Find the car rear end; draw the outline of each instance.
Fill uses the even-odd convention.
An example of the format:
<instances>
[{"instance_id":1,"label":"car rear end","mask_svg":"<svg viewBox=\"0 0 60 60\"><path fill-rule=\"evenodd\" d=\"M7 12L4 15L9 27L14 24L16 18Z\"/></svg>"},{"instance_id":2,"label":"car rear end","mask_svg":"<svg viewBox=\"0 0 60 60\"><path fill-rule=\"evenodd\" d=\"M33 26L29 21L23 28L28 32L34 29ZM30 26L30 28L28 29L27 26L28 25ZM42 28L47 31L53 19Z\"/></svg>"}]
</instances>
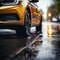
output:
<instances>
[{"instance_id":1,"label":"car rear end","mask_svg":"<svg viewBox=\"0 0 60 60\"><path fill-rule=\"evenodd\" d=\"M25 8L22 4L20 0L0 0L0 28L9 28L13 29L17 27L16 26L25 24L22 22L24 22L23 19L24 14L23 16ZM19 3L19 1L20 1L20 2Z\"/></svg>"},{"instance_id":2,"label":"car rear end","mask_svg":"<svg viewBox=\"0 0 60 60\"><path fill-rule=\"evenodd\" d=\"M20 28L20 24L22 27L24 23L23 22L24 11L25 7L23 6L21 1L20 0L16 1L18 0L0 0L0 29L15 29L13 30ZM25 42L26 44L27 39L26 41L24 40L21 41L19 38L18 40L16 39L11 40L13 39L7 39L9 38L5 39L4 38L0 40L0 58L3 58L1 60L5 58L7 57L5 56L9 57L10 54L15 52L17 50L15 49L19 49L18 48L17 44L20 43L21 43ZM27 44L22 45L24 46ZM20 46L22 47L21 44ZM19 3L19 1L20 1L20 2ZM1 36L0 35L0 37L1 37ZM17 42L16 43L16 41L17 41Z\"/></svg>"}]
</instances>

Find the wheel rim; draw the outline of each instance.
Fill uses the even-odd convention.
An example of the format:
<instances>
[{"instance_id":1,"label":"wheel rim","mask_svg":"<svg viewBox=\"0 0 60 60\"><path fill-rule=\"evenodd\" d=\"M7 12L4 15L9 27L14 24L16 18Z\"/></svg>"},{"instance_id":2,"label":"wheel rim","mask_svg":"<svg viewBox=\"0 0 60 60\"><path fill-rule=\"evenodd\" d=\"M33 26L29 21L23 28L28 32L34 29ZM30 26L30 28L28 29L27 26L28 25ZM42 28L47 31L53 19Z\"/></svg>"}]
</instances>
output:
<instances>
[{"instance_id":1,"label":"wheel rim","mask_svg":"<svg viewBox=\"0 0 60 60\"><path fill-rule=\"evenodd\" d=\"M25 20L25 26L27 35L30 35L30 31L31 25L30 15L28 11L26 11Z\"/></svg>"}]
</instances>

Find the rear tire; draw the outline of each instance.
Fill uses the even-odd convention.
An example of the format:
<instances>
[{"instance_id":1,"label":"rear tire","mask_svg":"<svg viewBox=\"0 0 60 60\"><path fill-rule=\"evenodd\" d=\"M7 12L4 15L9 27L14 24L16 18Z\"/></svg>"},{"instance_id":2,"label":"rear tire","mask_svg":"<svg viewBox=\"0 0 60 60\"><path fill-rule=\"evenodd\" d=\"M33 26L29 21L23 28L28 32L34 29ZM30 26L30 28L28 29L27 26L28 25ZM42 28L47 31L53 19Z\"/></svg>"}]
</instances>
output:
<instances>
[{"instance_id":1,"label":"rear tire","mask_svg":"<svg viewBox=\"0 0 60 60\"><path fill-rule=\"evenodd\" d=\"M27 36L30 36L30 32L31 26L31 15L29 10L26 10L24 20L25 27L25 31Z\"/></svg>"},{"instance_id":2,"label":"rear tire","mask_svg":"<svg viewBox=\"0 0 60 60\"><path fill-rule=\"evenodd\" d=\"M30 32L31 24L31 17L30 12L31 11L27 10L25 12L24 22L24 26L19 26L17 30L16 28L16 35L20 38L21 37L25 37L30 36Z\"/></svg>"}]
</instances>

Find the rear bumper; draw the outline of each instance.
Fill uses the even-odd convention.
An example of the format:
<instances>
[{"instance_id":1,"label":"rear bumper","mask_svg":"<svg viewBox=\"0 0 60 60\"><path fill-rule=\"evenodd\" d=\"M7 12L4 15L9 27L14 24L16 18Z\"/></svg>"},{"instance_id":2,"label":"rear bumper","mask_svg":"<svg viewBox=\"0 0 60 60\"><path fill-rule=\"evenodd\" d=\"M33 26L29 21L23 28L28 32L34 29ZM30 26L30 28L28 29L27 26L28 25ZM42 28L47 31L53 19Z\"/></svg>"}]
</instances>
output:
<instances>
[{"instance_id":1,"label":"rear bumper","mask_svg":"<svg viewBox=\"0 0 60 60\"><path fill-rule=\"evenodd\" d=\"M15 29L24 28L24 25L16 24L8 24L0 23L0 29Z\"/></svg>"}]
</instances>

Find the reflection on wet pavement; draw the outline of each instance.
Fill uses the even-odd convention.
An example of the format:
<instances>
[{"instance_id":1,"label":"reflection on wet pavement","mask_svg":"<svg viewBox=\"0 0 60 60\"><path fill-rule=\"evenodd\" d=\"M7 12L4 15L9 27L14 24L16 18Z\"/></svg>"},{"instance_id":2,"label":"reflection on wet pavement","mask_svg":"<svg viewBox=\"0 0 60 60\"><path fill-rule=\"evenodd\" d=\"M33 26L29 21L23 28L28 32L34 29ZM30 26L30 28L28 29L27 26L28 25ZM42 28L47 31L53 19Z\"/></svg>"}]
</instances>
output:
<instances>
[{"instance_id":1,"label":"reflection on wet pavement","mask_svg":"<svg viewBox=\"0 0 60 60\"><path fill-rule=\"evenodd\" d=\"M19 54L13 58L11 59L7 59L7 60L60 60L60 24L59 23L45 22L42 23L42 31L43 32L42 35L43 37L40 36L39 34L36 38L34 36L28 37L24 39L25 41L26 39L29 40L30 39L30 41L33 40L35 38L36 41L33 44L29 45L29 49L25 49ZM20 43L19 43L19 40L22 40L22 39L20 39L18 40L16 37L14 40L17 39L15 42L17 42L17 44L16 47L19 46L18 48L21 46L19 45ZM18 40L18 42L17 41ZM19 44L18 43L19 43ZM27 45L28 45L28 44Z\"/></svg>"}]
</instances>

